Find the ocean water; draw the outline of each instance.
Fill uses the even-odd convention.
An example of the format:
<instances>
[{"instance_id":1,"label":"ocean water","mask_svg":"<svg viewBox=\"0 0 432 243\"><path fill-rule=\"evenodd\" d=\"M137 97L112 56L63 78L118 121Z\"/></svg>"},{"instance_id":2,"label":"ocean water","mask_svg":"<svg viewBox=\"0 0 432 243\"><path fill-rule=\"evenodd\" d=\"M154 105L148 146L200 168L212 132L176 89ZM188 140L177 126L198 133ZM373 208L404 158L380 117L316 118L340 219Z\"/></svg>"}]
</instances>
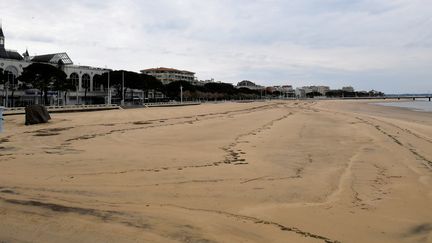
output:
<instances>
[{"instance_id":1,"label":"ocean water","mask_svg":"<svg viewBox=\"0 0 432 243\"><path fill-rule=\"evenodd\" d=\"M428 112L432 112L432 102L429 102L427 99L423 100L419 99L421 100L412 101L392 102L378 103L374 103L376 104L385 106L396 107L405 108L417 111Z\"/></svg>"}]
</instances>

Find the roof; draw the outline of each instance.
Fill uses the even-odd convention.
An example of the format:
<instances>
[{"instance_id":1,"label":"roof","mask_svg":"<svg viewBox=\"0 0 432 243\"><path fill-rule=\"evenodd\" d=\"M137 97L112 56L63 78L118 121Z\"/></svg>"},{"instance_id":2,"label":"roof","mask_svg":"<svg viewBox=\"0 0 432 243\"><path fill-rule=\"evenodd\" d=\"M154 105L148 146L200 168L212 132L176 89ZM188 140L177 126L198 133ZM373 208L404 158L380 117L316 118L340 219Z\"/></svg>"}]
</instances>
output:
<instances>
[{"instance_id":1,"label":"roof","mask_svg":"<svg viewBox=\"0 0 432 243\"><path fill-rule=\"evenodd\" d=\"M4 37L3 31L1 25L0 28L0 37Z\"/></svg>"},{"instance_id":2,"label":"roof","mask_svg":"<svg viewBox=\"0 0 432 243\"><path fill-rule=\"evenodd\" d=\"M57 64L60 62L61 62L65 65L72 65L73 63L72 61L66 53L53 53L55 54L50 54L34 56L31 60L33 62L49 63L53 64Z\"/></svg>"},{"instance_id":3,"label":"roof","mask_svg":"<svg viewBox=\"0 0 432 243\"><path fill-rule=\"evenodd\" d=\"M196 74L193 72L192 72L184 70L180 70L172 68L158 67L160 68L153 68L141 70L141 72L150 72L159 71L176 72L180 72L192 74Z\"/></svg>"},{"instance_id":4,"label":"roof","mask_svg":"<svg viewBox=\"0 0 432 243\"><path fill-rule=\"evenodd\" d=\"M9 59L19 60L23 60L23 58L18 52L4 49L5 48L0 48L0 58Z\"/></svg>"}]
</instances>

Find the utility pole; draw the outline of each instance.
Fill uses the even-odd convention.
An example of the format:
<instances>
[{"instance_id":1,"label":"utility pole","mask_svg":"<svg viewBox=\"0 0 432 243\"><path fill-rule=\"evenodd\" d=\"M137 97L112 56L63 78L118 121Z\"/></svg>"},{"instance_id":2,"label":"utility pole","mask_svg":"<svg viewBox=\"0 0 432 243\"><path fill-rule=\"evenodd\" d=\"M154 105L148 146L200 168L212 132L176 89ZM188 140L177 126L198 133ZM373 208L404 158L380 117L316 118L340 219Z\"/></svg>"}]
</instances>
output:
<instances>
[{"instance_id":1,"label":"utility pole","mask_svg":"<svg viewBox=\"0 0 432 243\"><path fill-rule=\"evenodd\" d=\"M108 75L107 86L108 86L107 95L108 96L107 99L107 104L110 105L111 105L111 96L110 81L110 71L108 71Z\"/></svg>"},{"instance_id":2,"label":"utility pole","mask_svg":"<svg viewBox=\"0 0 432 243\"><path fill-rule=\"evenodd\" d=\"M78 87L79 83L79 81L76 85L76 105L80 104L79 103L79 99L78 101L79 97L78 93L79 91L79 87L78 89L79 85Z\"/></svg>"},{"instance_id":3,"label":"utility pole","mask_svg":"<svg viewBox=\"0 0 432 243\"><path fill-rule=\"evenodd\" d=\"M183 88L184 87L180 86L181 99L181 103L183 103Z\"/></svg>"},{"instance_id":4,"label":"utility pole","mask_svg":"<svg viewBox=\"0 0 432 243\"><path fill-rule=\"evenodd\" d=\"M7 74L7 83L5 84L6 88L5 97L5 107L8 107L8 97L9 81L9 71Z\"/></svg>"},{"instance_id":5,"label":"utility pole","mask_svg":"<svg viewBox=\"0 0 432 243\"><path fill-rule=\"evenodd\" d=\"M124 85L124 71L122 71L122 97L121 104L123 107L125 102L124 98L125 94Z\"/></svg>"}]
</instances>

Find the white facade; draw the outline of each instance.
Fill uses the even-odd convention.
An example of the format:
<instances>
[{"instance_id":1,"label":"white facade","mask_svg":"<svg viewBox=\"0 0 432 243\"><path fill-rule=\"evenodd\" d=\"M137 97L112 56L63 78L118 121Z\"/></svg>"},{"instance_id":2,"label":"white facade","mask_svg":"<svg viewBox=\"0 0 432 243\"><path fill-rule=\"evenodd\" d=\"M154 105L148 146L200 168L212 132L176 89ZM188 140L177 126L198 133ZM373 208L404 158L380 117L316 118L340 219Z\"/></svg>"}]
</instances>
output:
<instances>
[{"instance_id":1,"label":"white facade","mask_svg":"<svg viewBox=\"0 0 432 243\"><path fill-rule=\"evenodd\" d=\"M183 70L176 70L178 69L159 67L161 68L154 68L142 70L141 69L141 73L147 74L155 77L164 84L167 84L173 82L182 81L191 82L191 83L195 81L195 73L189 71Z\"/></svg>"},{"instance_id":2,"label":"white facade","mask_svg":"<svg viewBox=\"0 0 432 243\"><path fill-rule=\"evenodd\" d=\"M64 71L68 78L72 79L76 84L77 89L69 94L74 98L75 102L73 103L79 103L83 96L95 97L96 96L103 97L107 94L102 93L103 89L108 86L104 84L95 84L94 79L95 75L101 75L110 70L106 69L84 66L75 66L66 53L59 53L30 57L27 50L22 57L18 52L5 49L3 31L0 25L0 68L7 72L7 78L6 82L9 86L0 85L0 93L2 97L8 96L12 93L9 87L15 87L20 83L16 80L23 72L24 69L33 63L42 63L57 66L61 65L61 69ZM12 99L16 98L18 99L23 96L25 96L28 92L20 90L21 91L15 90ZM33 89L32 96L37 95ZM7 98L2 102L6 103Z\"/></svg>"},{"instance_id":3,"label":"white facade","mask_svg":"<svg viewBox=\"0 0 432 243\"><path fill-rule=\"evenodd\" d=\"M70 65L66 65L63 70L67 76L67 78L71 78L75 75L77 75L79 84L79 91L84 91L83 80L85 81L89 77L90 86L89 87L89 91L98 91L102 88L94 85L93 79L96 74L101 75L109 70L106 69L98 68L82 66ZM1 59L0 57L0 68L13 74L15 79L21 75L23 71L23 69L34 62L21 60Z\"/></svg>"},{"instance_id":4,"label":"white facade","mask_svg":"<svg viewBox=\"0 0 432 243\"><path fill-rule=\"evenodd\" d=\"M302 88L296 88L295 92L295 96L299 98L303 98L306 97L306 90Z\"/></svg>"}]
</instances>

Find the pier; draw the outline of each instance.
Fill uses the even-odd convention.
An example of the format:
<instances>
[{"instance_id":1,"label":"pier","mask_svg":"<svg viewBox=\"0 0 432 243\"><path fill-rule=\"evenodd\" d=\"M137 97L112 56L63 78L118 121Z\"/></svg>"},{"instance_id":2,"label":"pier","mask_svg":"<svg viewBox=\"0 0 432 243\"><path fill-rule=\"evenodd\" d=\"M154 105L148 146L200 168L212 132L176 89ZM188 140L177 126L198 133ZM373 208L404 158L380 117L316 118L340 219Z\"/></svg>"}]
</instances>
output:
<instances>
[{"instance_id":1,"label":"pier","mask_svg":"<svg viewBox=\"0 0 432 243\"><path fill-rule=\"evenodd\" d=\"M431 101L432 97L432 95L422 95L420 96L391 96L373 97L344 97L341 99L352 100L366 100L375 99L392 100L411 100L415 101L417 99L428 99L429 103Z\"/></svg>"}]
</instances>

